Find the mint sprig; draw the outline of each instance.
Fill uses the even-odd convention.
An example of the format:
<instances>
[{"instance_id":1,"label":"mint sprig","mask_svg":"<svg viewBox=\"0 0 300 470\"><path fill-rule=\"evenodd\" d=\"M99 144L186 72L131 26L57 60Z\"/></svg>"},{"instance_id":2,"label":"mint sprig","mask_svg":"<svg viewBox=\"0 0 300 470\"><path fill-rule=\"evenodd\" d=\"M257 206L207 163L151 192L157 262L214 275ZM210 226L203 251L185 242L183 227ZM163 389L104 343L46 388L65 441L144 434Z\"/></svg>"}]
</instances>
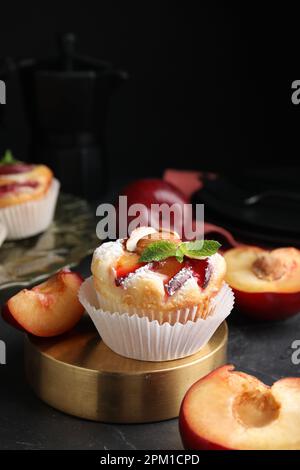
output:
<instances>
[{"instance_id":1,"label":"mint sprig","mask_svg":"<svg viewBox=\"0 0 300 470\"><path fill-rule=\"evenodd\" d=\"M197 240L192 242L183 242L180 246L180 251L186 256L193 258L198 258L211 256L212 254L216 253L221 246L219 242L212 240Z\"/></svg>"},{"instance_id":2,"label":"mint sprig","mask_svg":"<svg viewBox=\"0 0 300 470\"><path fill-rule=\"evenodd\" d=\"M158 240L148 245L142 253L140 260L142 262L161 261L176 255L176 251L177 245L171 241L165 240Z\"/></svg>"},{"instance_id":3,"label":"mint sprig","mask_svg":"<svg viewBox=\"0 0 300 470\"><path fill-rule=\"evenodd\" d=\"M12 153L9 149L7 149L4 154L4 155L0 160L0 165L4 165L15 164L17 161L14 157Z\"/></svg>"},{"instance_id":4,"label":"mint sprig","mask_svg":"<svg viewBox=\"0 0 300 470\"><path fill-rule=\"evenodd\" d=\"M174 256L181 264L185 256L194 259L211 256L217 252L221 245L219 242L212 240L198 240L191 242L182 242L179 244L166 240L158 240L148 245L141 254L140 261L141 262L161 261Z\"/></svg>"}]
</instances>

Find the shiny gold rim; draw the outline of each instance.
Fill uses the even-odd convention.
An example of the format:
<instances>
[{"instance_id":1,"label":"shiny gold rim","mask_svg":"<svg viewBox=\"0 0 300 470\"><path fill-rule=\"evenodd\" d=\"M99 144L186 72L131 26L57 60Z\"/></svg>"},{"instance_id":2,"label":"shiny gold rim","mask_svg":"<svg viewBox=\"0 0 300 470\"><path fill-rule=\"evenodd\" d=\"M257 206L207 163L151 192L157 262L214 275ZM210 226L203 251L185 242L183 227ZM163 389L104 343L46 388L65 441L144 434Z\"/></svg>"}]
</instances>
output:
<instances>
[{"instance_id":1,"label":"shiny gold rim","mask_svg":"<svg viewBox=\"0 0 300 470\"><path fill-rule=\"evenodd\" d=\"M35 393L44 401L55 408L69 414L96 421L127 423L138 423L164 420L177 417L182 399L187 390L195 381L226 362L226 355L228 332L226 321L221 325L206 346L195 355L174 361L158 362L147 362L134 360L122 357L110 350L99 338L98 334L89 319L85 319L78 327L68 334L58 338L44 339L27 336L25 340L25 369L27 378Z\"/></svg>"}]
</instances>

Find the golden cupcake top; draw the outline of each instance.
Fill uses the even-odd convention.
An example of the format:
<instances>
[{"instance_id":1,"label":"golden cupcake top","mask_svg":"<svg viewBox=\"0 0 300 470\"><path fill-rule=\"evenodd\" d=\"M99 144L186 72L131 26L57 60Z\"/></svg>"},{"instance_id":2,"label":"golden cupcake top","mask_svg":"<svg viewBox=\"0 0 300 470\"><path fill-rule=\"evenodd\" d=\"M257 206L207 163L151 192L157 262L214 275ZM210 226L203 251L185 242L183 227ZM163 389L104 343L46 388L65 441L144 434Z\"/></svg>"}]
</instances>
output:
<instances>
[{"instance_id":1,"label":"golden cupcake top","mask_svg":"<svg viewBox=\"0 0 300 470\"><path fill-rule=\"evenodd\" d=\"M1 208L37 199L43 196L49 188L53 179L53 173L47 166L43 165L28 164L14 159L14 158L10 151L6 151L5 155L0 161L0 208Z\"/></svg>"},{"instance_id":2,"label":"golden cupcake top","mask_svg":"<svg viewBox=\"0 0 300 470\"><path fill-rule=\"evenodd\" d=\"M165 231L158 232L151 227L140 227L132 232L130 238L104 243L93 253L92 270L96 291L105 299L113 298L125 308L134 308L141 310L163 311L167 313L180 309L196 307L200 316L205 317L211 297L219 291L223 283L226 269L225 259L217 251L220 246L218 242L206 240L207 241L183 242L175 232Z\"/></svg>"}]
</instances>

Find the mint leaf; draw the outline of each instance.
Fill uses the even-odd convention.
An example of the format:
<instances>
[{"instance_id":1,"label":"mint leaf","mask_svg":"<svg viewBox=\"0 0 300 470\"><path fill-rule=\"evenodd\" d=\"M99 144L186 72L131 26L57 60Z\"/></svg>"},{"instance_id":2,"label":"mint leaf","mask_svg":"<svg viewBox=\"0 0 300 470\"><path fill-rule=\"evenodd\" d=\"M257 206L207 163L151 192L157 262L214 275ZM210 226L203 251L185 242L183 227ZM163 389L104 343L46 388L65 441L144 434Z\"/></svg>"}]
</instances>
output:
<instances>
[{"instance_id":1,"label":"mint leaf","mask_svg":"<svg viewBox=\"0 0 300 470\"><path fill-rule=\"evenodd\" d=\"M12 152L8 149L5 153L1 160L0 161L0 165L2 165L13 164L17 162L13 156Z\"/></svg>"},{"instance_id":2,"label":"mint leaf","mask_svg":"<svg viewBox=\"0 0 300 470\"><path fill-rule=\"evenodd\" d=\"M161 261L173 256L176 256L176 251L177 245L171 241L165 240L158 240L148 245L142 253L140 258L140 262Z\"/></svg>"},{"instance_id":3,"label":"mint leaf","mask_svg":"<svg viewBox=\"0 0 300 470\"><path fill-rule=\"evenodd\" d=\"M179 245L169 240L157 240L148 245L141 254L139 261L142 262L161 261L171 257L176 257L178 262L182 263L185 257L197 259L198 258L210 256L217 252L217 251L221 245L217 241L209 240L198 240L191 242L181 242Z\"/></svg>"},{"instance_id":4,"label":"mint leaf","mask_svg":"<svg viewBox=\"0 0 300 470\"><path fill-rule=\"evenodd\" d=\"M182 244L182 242L177 248L175 256L178 262L182 263L184 258L184 253L181 248Z\"/></svg>"},{"instance_id":5,"label":"mint leaf","mask_svg":"<svg viewBox=\"0 0 300 470\"><path fill-rule=\"evenodd\" d=\"M191 242L185 242L181 243L180 247L180 251L186 256L190 258L194 258L207 257L212 255L217 252L221 245L219 242L212 240L198 240Z\"/></svg>"}]
</instances>

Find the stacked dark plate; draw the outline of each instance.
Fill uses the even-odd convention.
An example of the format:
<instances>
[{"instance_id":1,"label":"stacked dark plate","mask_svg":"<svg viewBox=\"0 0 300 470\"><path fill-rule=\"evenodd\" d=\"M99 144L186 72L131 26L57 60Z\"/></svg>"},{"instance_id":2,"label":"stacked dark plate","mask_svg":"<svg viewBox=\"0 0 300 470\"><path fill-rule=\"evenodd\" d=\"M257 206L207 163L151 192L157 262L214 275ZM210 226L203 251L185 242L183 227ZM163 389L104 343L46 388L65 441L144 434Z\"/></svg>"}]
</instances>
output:
<instances>
[{"instance_id":1,"label":"stacked dark plate","mask_svg":"<svg viewBox=\"0 0 300 470\"><path fill-rule=\"evenodd\" d=\"M196 194L195 201L205 203L205 220L223 226L244 242L251 243L259 243L265 245L285 245L300 246L300 185L299 181L300 167L295 167L240 171L238 174L225 174L217 176L213 179L204 176L204 188Z\"/></svg>"}]
</instances>

